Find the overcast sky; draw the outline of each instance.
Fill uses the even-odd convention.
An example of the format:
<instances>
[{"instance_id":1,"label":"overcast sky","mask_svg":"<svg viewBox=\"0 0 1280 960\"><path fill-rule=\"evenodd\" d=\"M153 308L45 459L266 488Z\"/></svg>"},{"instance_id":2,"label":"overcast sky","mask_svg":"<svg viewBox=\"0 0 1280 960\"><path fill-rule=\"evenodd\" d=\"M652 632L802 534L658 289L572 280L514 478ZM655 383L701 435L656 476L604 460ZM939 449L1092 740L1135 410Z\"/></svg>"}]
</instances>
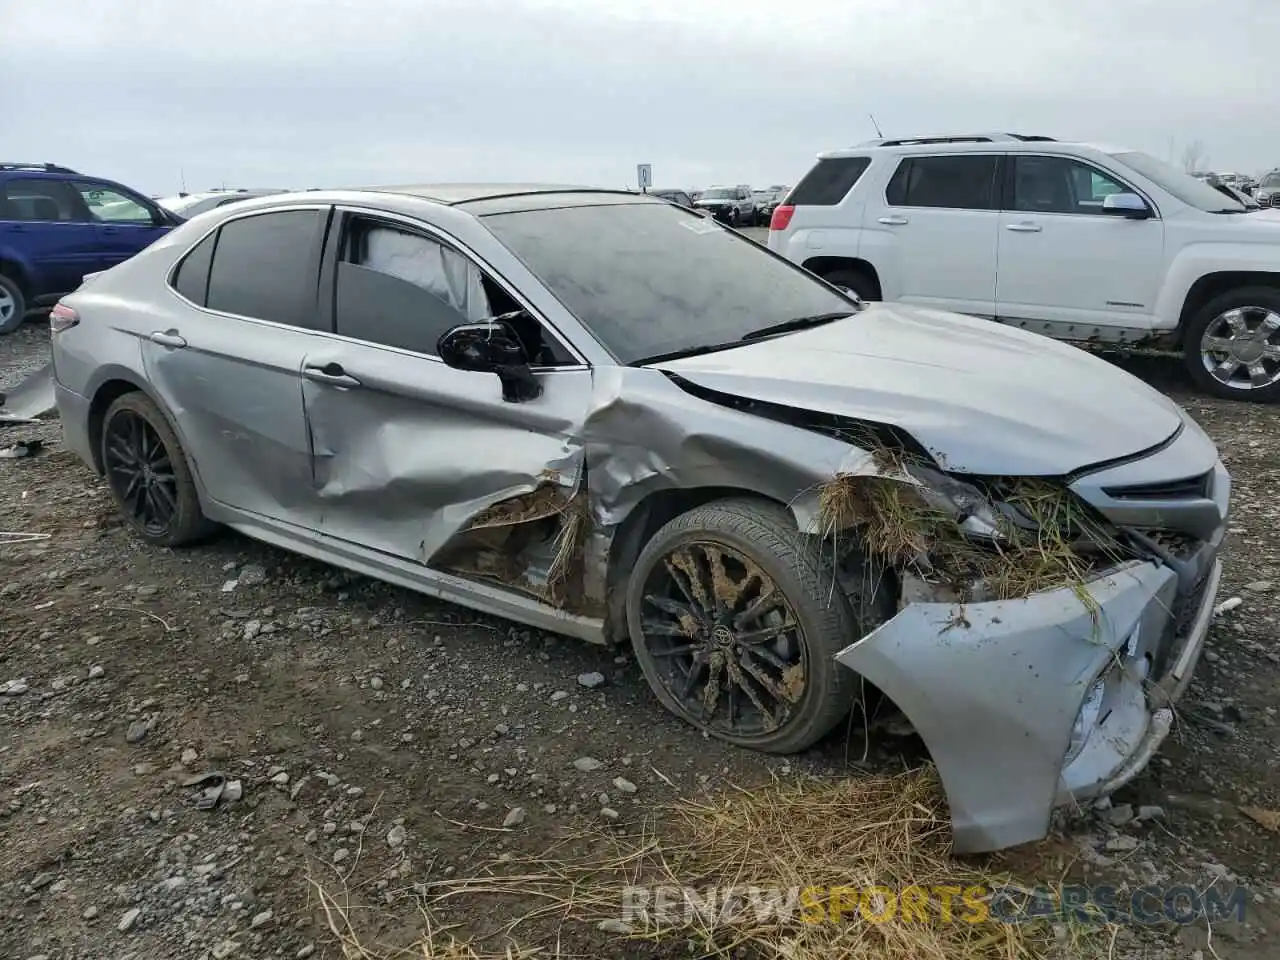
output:
<instances>
[{"instance_id":1,"label":"overcast sky","mask_svg":"<svg viewBox=\"0 0 1280 960\"><path fill-rule=\"evenodd\" d=\"M873 137L872 112L886 135L999 129L1119 143L1179 161L1189 142L1202 141L1214 169L1256 173L1280 163L1280 3L1275 0L674 0L219 0L0 0L0 159L58 162L157 193L219 185L299 187L470 180L537 180L619 186L634 183L636 162L652 162L657 186L703 186L711 182L794 183L815 153Z\"/></svg>"}]
</instances>

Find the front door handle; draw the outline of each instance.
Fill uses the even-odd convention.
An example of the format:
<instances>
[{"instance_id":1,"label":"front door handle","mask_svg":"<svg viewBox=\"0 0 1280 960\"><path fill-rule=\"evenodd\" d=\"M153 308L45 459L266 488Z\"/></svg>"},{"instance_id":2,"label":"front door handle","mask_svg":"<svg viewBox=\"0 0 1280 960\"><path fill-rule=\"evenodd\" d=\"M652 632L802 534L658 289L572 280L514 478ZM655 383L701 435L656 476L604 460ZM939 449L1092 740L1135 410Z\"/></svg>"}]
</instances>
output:
<instances>
[{"instance_id":1,"label":"front door handle","mask_svg":"<svg viewBox=\"0 0 1280 960\"><path fill-rule=\"evenodd\" d=\"M899 216L885 216L878 219L879 223L887 225L905 225L909 223L908 218Z\"/></svg>"},{"instance_id":2,"label":"front door handle","mask_svg":"<svg viewBox=\"0 0 1280 960\"><path fill-rule=\"evenodd\" d=\"M1016 232L1041 232L1042 228L1040 225L1033 223L1014 223L1006 225L1006 229Z\"/></svg>"},{"instance_id":3,"label":"front door handle","mask_svg":"<svg viewBox=\"0 0 1280 960\"><path fill-rule=\"evenodd\" d=\"M158 331L151 333L149 338L151 342L170 348L179 349L187 346L187 341L176 332L171 330L163 332Z\"/></svg>"},{"instance_id":4,"label":"front door handle","mask_svg":"<svg viewBox=\"0 0 1280 960\"><path fill-rule=\"evenodd\" d=\"M361 387L361 383L358 379L347 374L340 364L334 362L319 366L306 365L303 369L304 378L319 383L348 389Z\"/></svg>"}]
</instances>

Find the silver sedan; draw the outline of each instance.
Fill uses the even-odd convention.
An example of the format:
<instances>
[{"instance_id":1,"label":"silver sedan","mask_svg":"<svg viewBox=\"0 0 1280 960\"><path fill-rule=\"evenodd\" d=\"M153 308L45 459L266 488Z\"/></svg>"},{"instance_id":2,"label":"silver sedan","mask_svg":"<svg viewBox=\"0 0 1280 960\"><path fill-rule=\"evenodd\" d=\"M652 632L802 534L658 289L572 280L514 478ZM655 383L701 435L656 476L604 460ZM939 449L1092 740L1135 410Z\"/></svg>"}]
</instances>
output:
<instances>
[{"instance_id":1,"label":"silver sedan","mask_svg":"<svg viewBox=\"0 0 1280 960\"><path fill-rule=\"evenodd\" d=\"M1181 409L1141 382L1077 348L975 319L898 305L864 304L721 225L658 199L624 192L512 185L417 187L285 195L236 203L188 223L62 300L51 316L57 400L69 446L108 484L141 538L167 548L198 540L220 524L302 554L543 629L602 643L630 643L658 700L692 725L744 747L786 754L812 746L853 711L892 703L912 722L936 763L950 804L957 850L989 850L1042 837L1054 807L1108 792L1137 774L1160 744L1201 651L1218 582L1231 483L1210 440Z\"/></svg>"}]
</instances>

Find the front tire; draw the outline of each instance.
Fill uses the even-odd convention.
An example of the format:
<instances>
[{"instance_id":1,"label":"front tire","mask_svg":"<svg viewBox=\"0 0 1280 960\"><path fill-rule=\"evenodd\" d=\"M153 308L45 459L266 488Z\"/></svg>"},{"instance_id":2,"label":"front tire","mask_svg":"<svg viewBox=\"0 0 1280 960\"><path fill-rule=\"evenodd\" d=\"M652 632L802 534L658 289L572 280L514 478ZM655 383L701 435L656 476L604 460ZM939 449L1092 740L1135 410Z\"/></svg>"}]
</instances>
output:
<instances>
[{"instance_id":1,"label":"front tire","mask_svg":"<svg viewBox=\"0 0 1280 960\"><path fill-rule=\"evenodd\" d=\"M211 532L213 526L203 515L194 481L181 446L166 417L149 397L138 391L119 396L109 407L103 419L100 442L101 460L113 498L122 514L144 540L156 546L173 547L196 541Z\"/></svg>"},{"instance_id":2,"label":"front tire","mask_svg":"<svg viewBox=\"0 0 1280 960\"><path fill-rule=\"evenodd\" d=\"M25 296L21 288L14 279L0 272L0 335L7 334L17 330L25 320L26 308Z\"/></svg>"},{"instance_id":3,"label":"front tire","mask_svg":"<svg viewBox=\"0 0 1280 960\"><path fill-rule=\"evenodd\" d=\"M1280 400L1280 287L1253 286L1229 291L1214 298L1198 310L1188 323L1183 335L1183 359L1191 378L1202 391L1226 399L1271 403Z\"/></svg>"},{"instance_id":4,"label":"front tire","mask_svg":"<svg viewBox=\"0 0 1280 960\"><path fill-rule=\"evenodd\" d=\"M638 661L654 693L668 710L718 739L763 752L785 754L803 750L818 741L846 716L858 696L858 676L834 661L834 655L872 627L859 621L841 589L833 584L835 573L831 552L797 530L787 510L770 503L746 499L714 501L676 517L661 528L642 550L628 583L627 622Z\"/></svg>"},{"instance_id":5,"label":"front tire","mask_svg":"<svg viewBox=\"0 0 1280 960\"><path fill-rule=\"evenodd\" d=\"M823 279L830 284L840 289L853 294L863 301L876 301L880 299L880 293L878 286L870 275L864 271L855 269L836 269L822 274Z\"/></svg>"}]
</instances>

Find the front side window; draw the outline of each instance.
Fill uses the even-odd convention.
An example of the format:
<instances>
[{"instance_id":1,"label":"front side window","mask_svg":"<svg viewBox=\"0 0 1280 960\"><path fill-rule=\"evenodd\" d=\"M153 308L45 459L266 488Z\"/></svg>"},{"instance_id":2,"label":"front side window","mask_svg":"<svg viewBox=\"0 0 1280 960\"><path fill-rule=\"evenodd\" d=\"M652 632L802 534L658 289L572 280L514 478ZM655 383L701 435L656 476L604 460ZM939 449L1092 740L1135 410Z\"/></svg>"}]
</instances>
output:
<instances>
[{"instance_id":1,"label":"front side window","mask_svg":"<svg viewBox=\"0 0 1280 960\"><path fill-rule=\"evenodd\" d=\"M45 178L12 179L0 188L0 219L33 222L83 222L87 220L84 204L74 189L64 181Z\"/></svg>"},{"instance_id":2,"label":"front side window","mask_svg":"<svg viewBox=\"0 0 1280 960\"><path fill-rule=\"evenodd\" d=\"M1163 161L1144 153L1135 151L1123 151L1110 154L1113 160L1145 177L1183 203L1205 212L1226 214L1244 212L1243 206L1226 198L1211 185L1195 178Z\"/></svg>"},{"instance_id":3,"label":"front side window","mask_svg":"<svg viewBox=\"0 0 1280 960\"><path fill-rule=\"evenodd\" d=\"M802 269L759 248L736 233L694 213L663 203L637 202L588 205L487 215L484 224L621 364L648 363L666 355L720 349L770 326L803 318L854 314L856 306Z\"/></svg>"},{"instance_id":4,"label":"front side window","mask_svg":"<svg viewBox=\"0 0 1280 960\"><path fill-rule=\"evenodd\" d=\"M1010 208L1020 212L1068 214L1100 214L1106 196L1130 191L1124 185L1086 164L1070 158L1054 156L1016 156L1011 158L1013 165L1013 186Z\"/></svg>"},{"instance_id":5,"label":"front side window","mask_svg":"<svg viewBox=\"0 0 1280 960\"><path fill-rule=\"evenodd\" d=\"M995 155L950 155L942 156L904 158L891 179L886 192L886 199L890 206L985 210L994 209L995 187L998 159Z\"/></svg>"},{"instance_id":6,"label":"front side window","mask_svg":"<svg viewBox=\"0 0 1280 960\"><path fill-rule=\"evenodd\" d=\"M318 267L318 244L324 221L320 210L298 210L259 214L227 222L218 231L208 283L207 306L212 310L313 329L316 325L315 304Z\"/></svg>"},{"instance_id":7,"label":"front side window","mask_svg":"<svg viewBox=\"0 0 1280 960\"><path fill-rule=\"evenodd\" d=\"M519 304L463 254L429 236L370 218L352 217L346 227L336 275L335 311L337 333L379 345L394 347L435 357L439 338L454 326L505 314L534 366L568 363L572 359L551 335L545 335L537 320L523 311Z\"/></svg>"},{"instance_id":8,"label":"front side window","mask_svg":"<svg viewBox=\"0 0 1280 960\"><path fill-rule=\"evenodd\" d=\"M88 208L92 218L100 222L115 223L153 223L153 217L150 209L135 199L119 191L86 182L76 182L75 187Z\"/></svg>"}]
</instances>

